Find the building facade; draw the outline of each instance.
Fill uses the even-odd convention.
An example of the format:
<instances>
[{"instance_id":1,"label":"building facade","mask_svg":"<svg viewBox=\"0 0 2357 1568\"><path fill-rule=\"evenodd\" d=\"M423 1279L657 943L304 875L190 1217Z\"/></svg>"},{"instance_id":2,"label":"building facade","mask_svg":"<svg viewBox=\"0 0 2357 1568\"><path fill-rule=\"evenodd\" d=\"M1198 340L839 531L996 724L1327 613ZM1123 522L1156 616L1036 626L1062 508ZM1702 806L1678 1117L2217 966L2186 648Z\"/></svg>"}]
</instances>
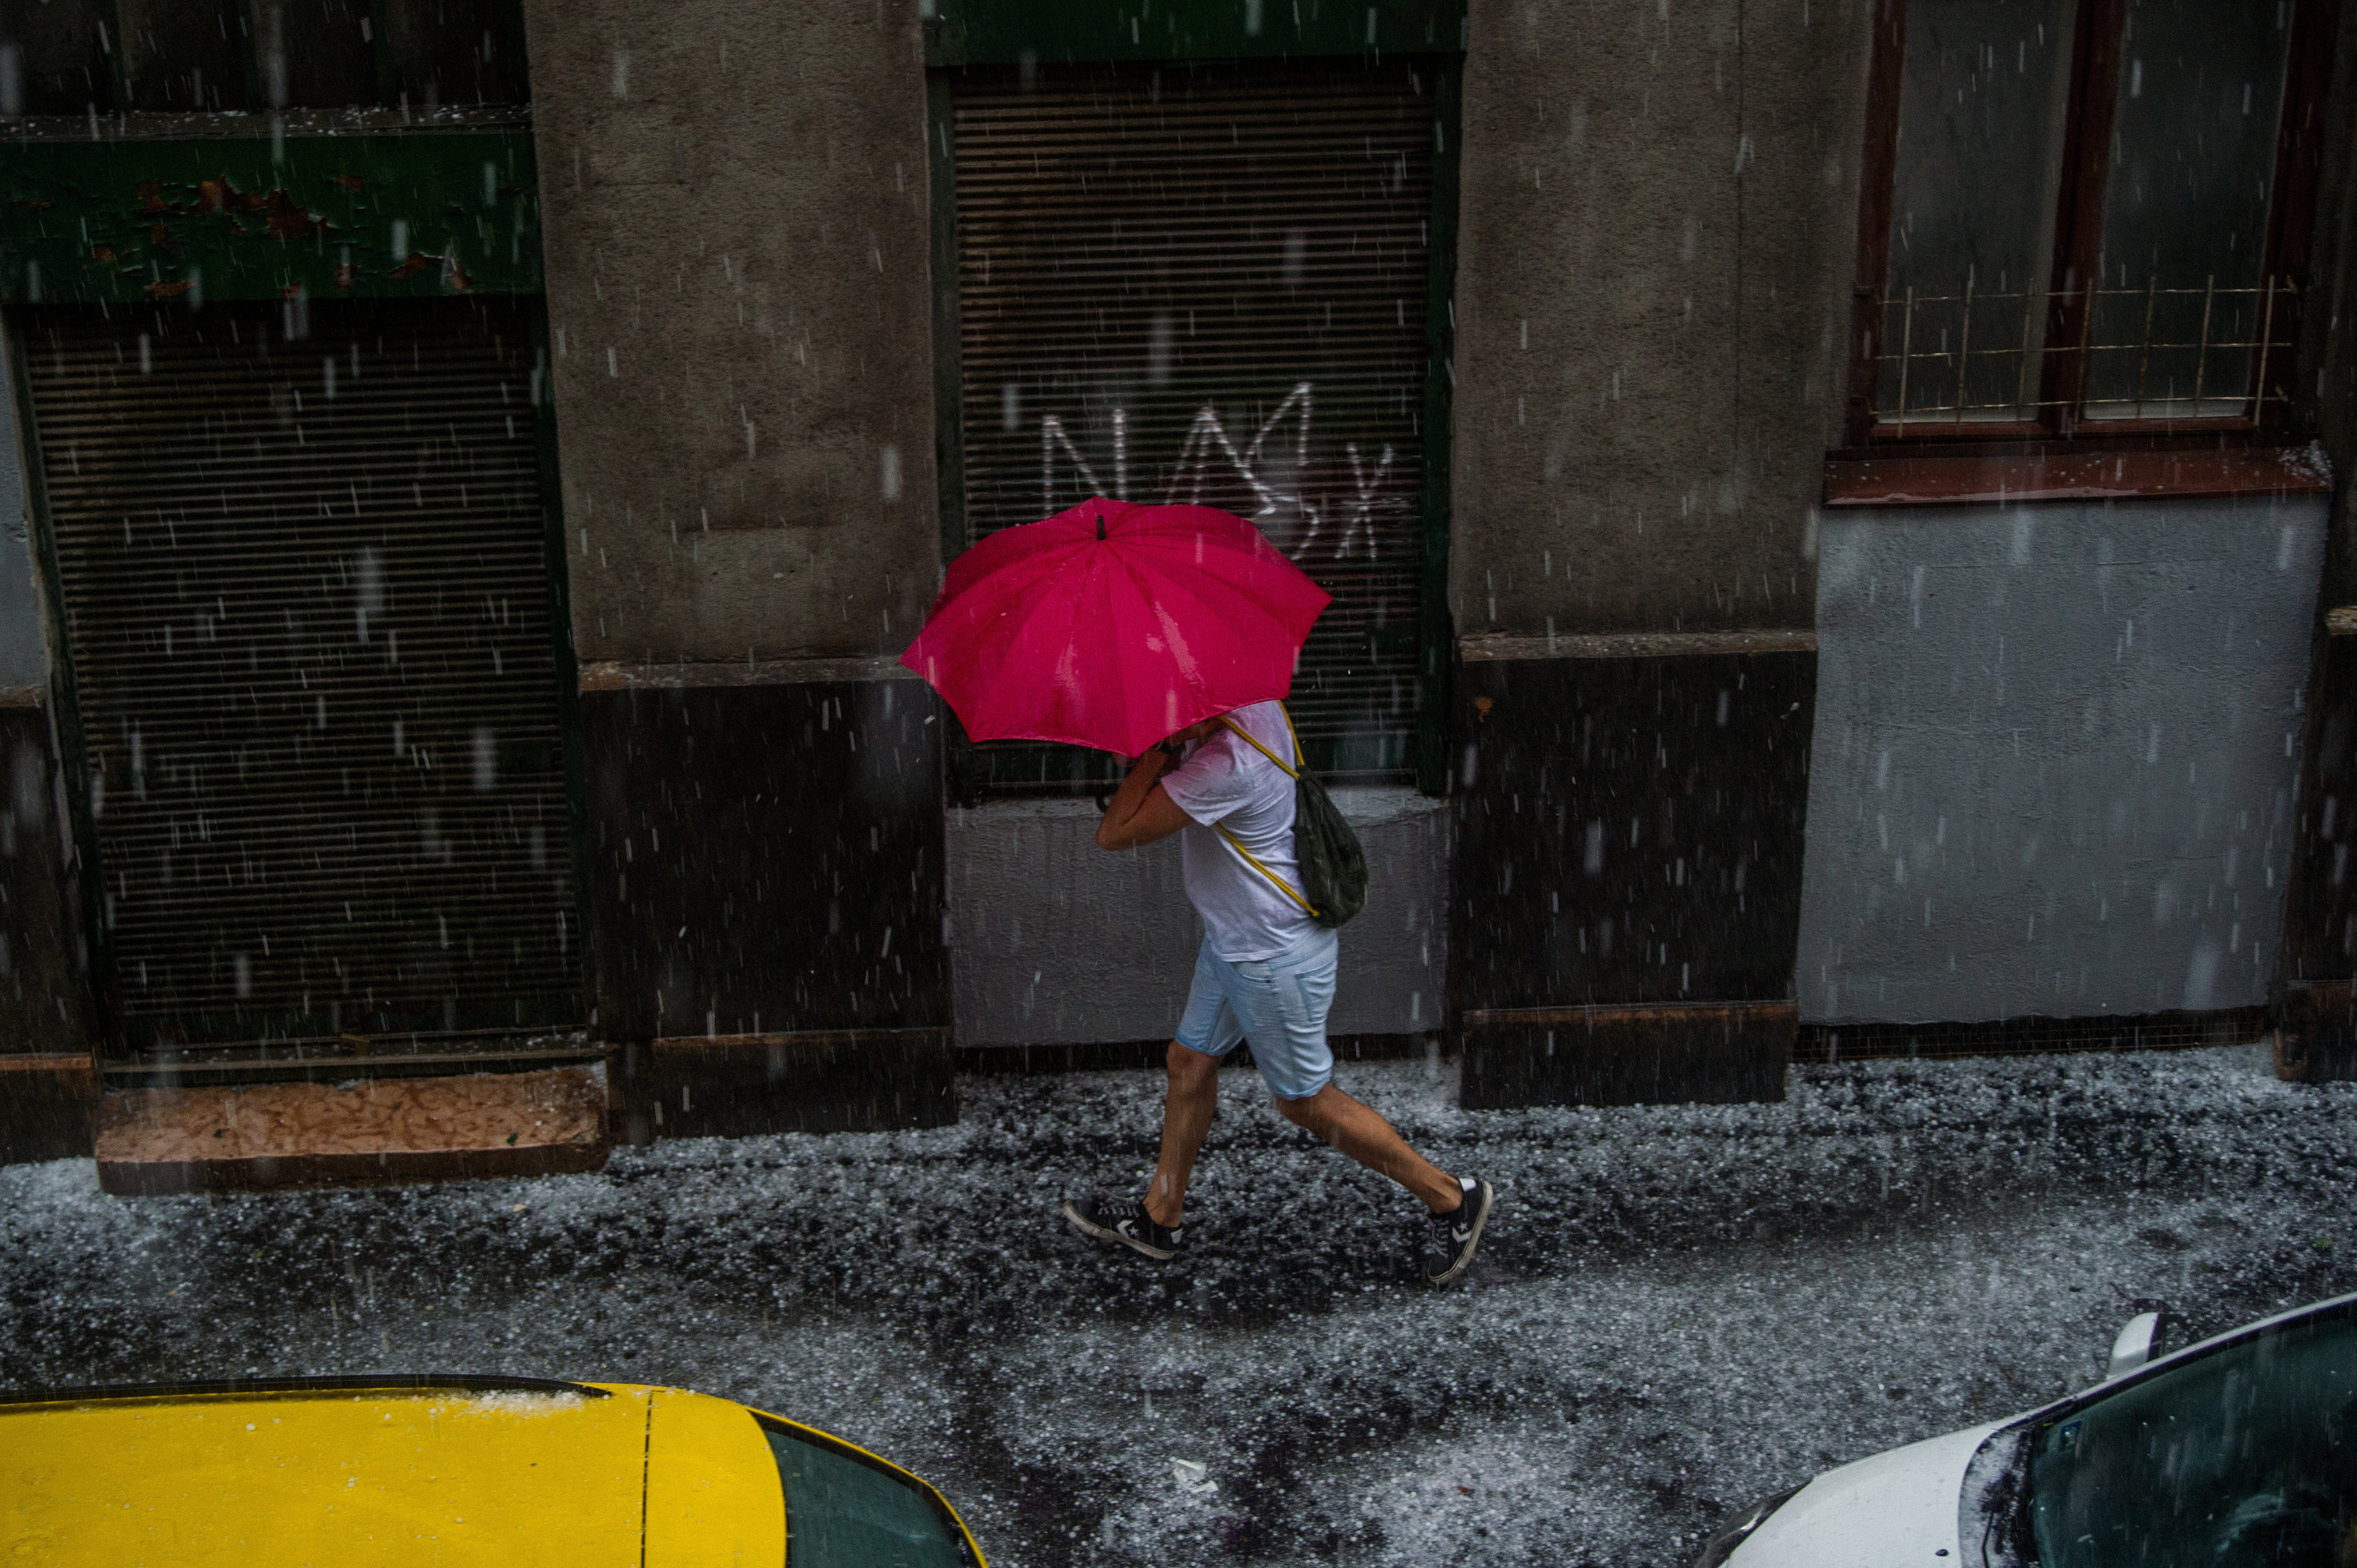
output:
<instances>
[{"instance_id":1,"label":"building facade","mask_svg":"<svg viewBox=\"0 0 2357 1568\"><path fill-rule=\"evenodd\" d=\"M962 1051L1084 1058L1168 1036L1195 940L1170 847L1106 857L1089 840L1110 763L1062 748L974 744L898 660L958 550L1092 494L1203 500L1249 516L1335 596L1296 678L1303 738L1370 845L1374 897L1344 941L1347 1050L1460 1052L1467 1105L1775 1098L1799 1055L2174 1045L2280 1032L2288 1073L2348 1071L2351 958L2342 808L2357 675L2332 607L2349 600L2350 345L2337 308L2351 198L2348 29L2325 0L2262 8L2129 0L1815 0L1786 5L1144 5L1088 13L996 0L753 13L732 4L231 8L198 24L90 0L9 9L0 76L12 132L0 249L14 424L0 476L0 714L10 778L0 972L0 1143L18 1159L87 1146L92 1114L154 1165L178 1095L304 1083L335 1120L333 1084L505 1080L606 1099L602 1138L928 1123L952 1115ZM530 1096L479 1108L481 1170Z\"/></svg>"}]
</instances>

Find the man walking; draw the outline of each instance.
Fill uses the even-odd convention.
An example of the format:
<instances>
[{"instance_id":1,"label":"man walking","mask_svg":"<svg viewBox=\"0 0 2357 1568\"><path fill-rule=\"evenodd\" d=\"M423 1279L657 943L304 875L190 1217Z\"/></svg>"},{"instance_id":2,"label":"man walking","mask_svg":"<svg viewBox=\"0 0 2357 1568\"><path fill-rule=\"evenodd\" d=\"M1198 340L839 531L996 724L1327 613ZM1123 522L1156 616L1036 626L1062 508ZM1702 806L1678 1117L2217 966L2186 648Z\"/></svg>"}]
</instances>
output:
<instances>
[{"instance_id":1,"label":"man walking","mask_svg":"<svg viewBox=\"0 0 2357 1568\"><path fill-rule=\"evenodd\" d=\"M1454 1281L1471 1262L1494 1199L1489 1182L1446 1174L1415 1151L1380 1114L1334 1086L1326 1024L1334 993L1339 937L1314 918L1304 895L1294 847L1295 785L1276 757L1298 755L1281 703L1263 701L1183 728L1138 758L1110 801L1095 836L1101 848L1122 851L1182 833L1183 884L1206 929L1189 997L1168 1058L1168 1083L1159 1162L1144 1197L1100 1196L1064 1203L1066 1219L1087 1235L1164 1261L1181 1245L1183 1201L1193 1165L1215 1112L1219 1058L1245 1039L1280 1114L1415 1195L1429 1210L1421 1254L1424 1277L1436 1285Z\"/></svg>"}]
</instances>

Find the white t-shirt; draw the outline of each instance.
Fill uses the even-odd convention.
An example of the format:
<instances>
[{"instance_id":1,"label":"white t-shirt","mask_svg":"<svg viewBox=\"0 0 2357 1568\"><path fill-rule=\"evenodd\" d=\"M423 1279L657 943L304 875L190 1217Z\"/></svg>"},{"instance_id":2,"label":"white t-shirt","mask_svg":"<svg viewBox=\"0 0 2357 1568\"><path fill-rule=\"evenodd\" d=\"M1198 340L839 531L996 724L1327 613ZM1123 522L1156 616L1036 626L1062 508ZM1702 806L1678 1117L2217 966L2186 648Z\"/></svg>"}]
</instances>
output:
<instances>
[{"instance_id":1,"label":"white t-shirt","mask_svg":"<svg viewBox=\"0 0 2357 1568\"><path fill-rule=\"evenodd\" d=\"M1297 892L1304 891L1294 848L1295 780L1249 744L1224 727L1188 747L1182 761L1159 781L1193 823L1181 830L1183 875L1187 893L1203 920L1211 951L1230 962L1266 959L1286 950L1316 927L1309 916L1223 839L1211 824L1224 826L1256 858ZM1279 703L1264 701L1226 714L1278 756L1293 761L1293 741Z\"/></svg>"}]
</instances>

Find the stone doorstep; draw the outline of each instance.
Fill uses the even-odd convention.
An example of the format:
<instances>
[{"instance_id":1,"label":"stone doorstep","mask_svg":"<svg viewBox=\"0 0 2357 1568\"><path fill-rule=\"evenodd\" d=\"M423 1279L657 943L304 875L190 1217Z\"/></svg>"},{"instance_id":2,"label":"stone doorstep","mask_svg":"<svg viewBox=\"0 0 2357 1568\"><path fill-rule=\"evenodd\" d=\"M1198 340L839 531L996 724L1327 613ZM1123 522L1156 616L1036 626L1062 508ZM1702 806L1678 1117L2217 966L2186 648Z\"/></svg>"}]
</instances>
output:
<instances>
[{"instance_id":1,"label":"stone doorstep","mask_svg":"<svg viewBox=\"0 0 2357 1568\"><path fill-rule=\"evenodd\" d=\"M121 1196L584 1172L601 1168L608 1157L607 1090L598 1069L574 1067L536 1071L364 1080L339 1085L292 1082L220 1087L145 1089L107 1093L99 1107L96 1158L102 1190Z\"/></svg>"}]
</instances>

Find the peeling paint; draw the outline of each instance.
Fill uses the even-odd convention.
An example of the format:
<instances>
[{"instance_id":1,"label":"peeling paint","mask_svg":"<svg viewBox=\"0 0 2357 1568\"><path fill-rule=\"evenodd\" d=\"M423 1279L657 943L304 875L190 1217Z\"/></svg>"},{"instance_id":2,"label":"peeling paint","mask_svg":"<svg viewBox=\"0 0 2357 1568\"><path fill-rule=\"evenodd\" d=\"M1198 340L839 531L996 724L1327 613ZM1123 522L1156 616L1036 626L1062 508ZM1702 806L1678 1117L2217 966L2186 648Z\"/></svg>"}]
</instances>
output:
<instances>
[{"instance_id":1,"label":"peeling paint","mask_svg":"<svg viewBox=\"0 0 2357 1568\"><path fill-rule=\"evenodd\" d=\"M8 302L268 298L331 293L349 297L538 291L542 286L536 174L528 134L494 133L410 137L328 137L268 141L34 143L16 147L0 177L0 298Z\"/></svg>"},{"instance_id":2,"label":"peeling paint","mask_svg":"<svg viewBox=\"0 0 2357 1568\"><path fill-rule=\"evenodd\" d=\"M291 200L283 190L272 189L265 197L268 236L274 239L293 240L328 231L334 226L320 220L307 208Z\"/></svg>"}]
</instances>

